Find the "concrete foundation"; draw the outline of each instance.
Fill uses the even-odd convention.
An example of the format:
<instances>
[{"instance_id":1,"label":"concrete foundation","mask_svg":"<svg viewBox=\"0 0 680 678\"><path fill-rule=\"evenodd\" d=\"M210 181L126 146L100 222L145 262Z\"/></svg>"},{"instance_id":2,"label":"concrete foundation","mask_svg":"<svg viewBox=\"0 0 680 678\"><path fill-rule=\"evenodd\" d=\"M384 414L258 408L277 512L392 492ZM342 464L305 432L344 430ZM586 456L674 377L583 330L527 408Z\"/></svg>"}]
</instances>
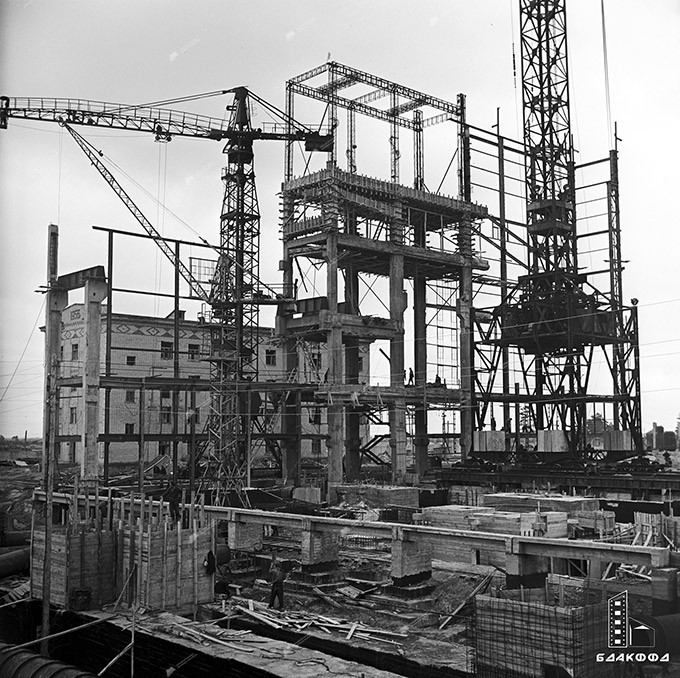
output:
<instances>
[{"instance_id":1,"label":"concrete foundation","mask_svg":"<svg viewBox=\"0 0 680 678\"><path fill-rule=\"evenodd\" d=\"M301 558L303 569L321 565L327 566L323 569L331 569L337 566L339 558L339 552L340 538L339 533L325 531L323 532L312 529L303 529L301 535Z\"/></svg>"},{"instance_id":2,"label":"concrete foundation","mask_svg":"<svg viewBox=\"0 0 680 678\"><path fill-rule=\"evenodd\" d=\"M262 525L242 523L231 519L228 524L228 544L231 550L261 550L263 534Z\"/></svg>"},{"instance_id":3,"label":"concrete foundation","mask_svg":"<svg viewBox=\"0 0 680 678\"><path fill-rule=\"evenodd\" d=\"M431 577L432 563L432 545L419 540L410 540L409 535L404 533L400 528L394 528L393 533L391 552L391 576L395 586L405 586L425 581Z\"/></svg>"}]
</instances>

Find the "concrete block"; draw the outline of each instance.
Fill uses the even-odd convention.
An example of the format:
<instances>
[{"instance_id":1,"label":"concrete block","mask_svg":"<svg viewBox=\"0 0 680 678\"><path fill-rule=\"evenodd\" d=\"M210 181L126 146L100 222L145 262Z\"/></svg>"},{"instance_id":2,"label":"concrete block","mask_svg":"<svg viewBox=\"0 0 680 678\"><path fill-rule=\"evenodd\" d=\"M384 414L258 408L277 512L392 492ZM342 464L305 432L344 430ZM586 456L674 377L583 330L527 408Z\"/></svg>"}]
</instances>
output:
<instances>
[{"instance_id":1,"label":"concrete block","mask_svg":"<svg viewBox=\"0 0 680 678\"><path fill-rule=\"evenodd\" d=\"M506 433L503 431L473 431L473 439L474 449L481 452L486 451L501 452L505 450L505 439Z\"/></svg>"},{"instance_id":2,"label":"concrete block","mask_svg":"<svg viewBox=\"0 0 680 678\"><path fill-rule=\"evenodd\" d=\"M252 551L261 549L263 536L262 525L256 524L243 523L235 521L229 521L228 526L228 545L233 550Z\"/></svg>"},{"instance_id":3,"label":"concrete block","mask_svg":"<svg viewBox=\"0 0 680 678\"><path fill-rule=\"evenodd\" d=\"M567 452L569 448L565 431L561 430L539 430L537 433L537 447L539 452Z\"/></svg>"},{"instance_id":4,"label":"concrete block","mask_svg":"<svg viewBox=\"0 0 680 678\"><path fill-rule=\"evenodd\" d=\"M293 491L293 499L310 503L320 504L323 500L321 487L303 486L305 487L296 487Z\"/></svg>"},{"instance_id":5,"label":"concrete block","mask_svg":"<svg viewBox=\"0 0 680 678\"><path fill-rule=\"evenodd\" d=\"M333 532L323 532L311 529L307 530L303 530L301 534L301 559L303 566L309 566L323 564L328 564L331 568L337 565L339 557L339 551L340 537L339 533Z\"/></svg>"},{"instance_id":6,"label":"concrete block","mask_svg":"<svg viewBox=\"0 0 680 678\"><path fill-rule=\"evenodd\" d=\"M678 593L677 578L678 580L678 570L675 568L656 568L651 571L652 599L652 615L657 616L673 614L677 611Z\"/></svg>"},{"instance_id":7,"label":"concrete block","mask_svg":"<svg viewBox=\"0 0 680 678\"><path fill-rule=\"evenodd\" d=\"M432 565L432 545L418 541L410 541L398 538L392 540L391 553L391 576L396 585L410 584L429 579L431 575Z\"/></svg>"}]
</instances>

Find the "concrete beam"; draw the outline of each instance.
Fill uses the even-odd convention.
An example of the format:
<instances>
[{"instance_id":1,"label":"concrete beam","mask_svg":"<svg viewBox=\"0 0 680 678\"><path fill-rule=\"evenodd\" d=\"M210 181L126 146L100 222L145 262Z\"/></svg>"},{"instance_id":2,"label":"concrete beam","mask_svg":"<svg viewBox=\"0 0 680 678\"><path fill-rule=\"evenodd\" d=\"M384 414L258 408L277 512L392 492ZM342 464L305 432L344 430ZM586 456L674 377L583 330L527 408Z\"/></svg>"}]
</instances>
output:
<instances>
[{"instance_id":1,"label":"concrete beam","mask_svg":"<svg viewBox=\"0 0 680 678\"><path fill-rule=\"evenodd\" d=\"M508 555L583 559L653 567L668 567L670 560L670 549L598 542L509 535L439 528L419 525L408 525L378 522L368 523L345 519L322 517L310 518L306 516L257 510L220 507L205 507L205 513L217 520L231 520L260 525L273 525L294 529L302 529L303 520L309 521L310 529L321 531L335 531L345 528L347 532L355 535L391 538L393 528L398 528L411 541L420 540L434 544L439 540L457 540L466 547L475 548L490 546L502 547Z\"/></svg>"}]
</instances>

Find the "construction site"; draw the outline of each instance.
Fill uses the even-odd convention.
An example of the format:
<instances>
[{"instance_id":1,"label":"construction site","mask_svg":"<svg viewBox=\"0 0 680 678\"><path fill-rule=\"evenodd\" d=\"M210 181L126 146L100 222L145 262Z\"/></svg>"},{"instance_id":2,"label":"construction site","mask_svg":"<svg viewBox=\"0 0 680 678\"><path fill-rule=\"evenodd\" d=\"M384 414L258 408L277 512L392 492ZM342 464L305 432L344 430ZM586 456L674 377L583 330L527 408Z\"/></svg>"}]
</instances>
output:
<instances>
[{"instance_id":1,"label":"construction site","mask_svg":"<svg viewBox=\"0 0 680 678\"><path fill-rule=\"evenodd\" d=\"M468 119L466 94L444 99L330 59L283 82L280 109L246 86L138 106L79 99L0 97L0 134L10 135L17 119L63 129L129 212L130 227L94 226L104 244L84 270L61 271L59 224L46 227L44 424L41 464L7 467L7 487L0 496L0 676L281 676L573 678L680 676L680 517L680 475L649 460L643 435L637 300L624 297L617 137L607 157L589 157L587 147L574 152L567 47L566 0L519 0L519 69L523 138L513 139ZM87 135L97 129L146 133L143 141L164 144L179 136L216 141L222 146L223 199L216 229L189 240L165 238ZM279 195L258 195L255 168L259 148L278 141L283 161ZM141 287L129 261L130 250L150 262L159 250L174 271L161 292ZM120 299L160 297L170 314L131 313ZM214 97L226 102L214 118L190 112L192 101ZM278 203L279 223L261 224L260 201ZM433 152L446 154L444 177L427 173ZM261 256L262 242L278 241L279 260ZM253 106L272 120L254 123Z\"/></svg>"}]
</instances>

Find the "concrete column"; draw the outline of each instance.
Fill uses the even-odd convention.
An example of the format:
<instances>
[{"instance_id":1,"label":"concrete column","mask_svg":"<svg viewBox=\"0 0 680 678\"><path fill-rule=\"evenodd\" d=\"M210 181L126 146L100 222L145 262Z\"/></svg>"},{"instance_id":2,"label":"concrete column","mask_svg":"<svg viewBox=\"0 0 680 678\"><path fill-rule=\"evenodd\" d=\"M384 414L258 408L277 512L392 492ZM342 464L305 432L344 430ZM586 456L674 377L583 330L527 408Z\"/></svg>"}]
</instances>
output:
<instances>
[{"instance_id":1,"label":"concrete column","mask_svg":"<svg viewBox=\"0 0 680 678\"><path fill-rule=\"evenodd\" d=\"M262 525L258 523L253 524L241 522L237 518L230 518L228 522L228 537L227 542L230 548L234 550L249 551L256 551L261 549L263 533Z\"/></svg>"},{"instance_id":2,"label":"concrete column","mask_svg":"<svg viewBox=\"0 0 680 678\"><path fill-rule=\"evenodd\" d=\"M281 399L279 405L281 412L281 431L283 435L282 450L282 478L287 484L299 485L301 449L300 430L300 411L299 397L287 396L285 391L280 391ZM285 337L282 347L284 367L287 381L297 381L296 373L298 368L297 343L295 339L288 337L287 325L295 310L295 303L279 304L276 320L276 330L278 335ZM293 271L293 260L290 255L288 242L283 244L283 259L278 263L283 275L284 294L291 299L295 298L297 293ZM282 218L284 226L293 219L294 209L291 197L284 197L282 203Z\"/></svg>"},{"instance_id":3,"label":"concrete column","mask_svg":"<svg viewBox=\"0 0 680 678\"><path fill-rule=\"evenodd\" d=\"M338 532L315 530L312 521L306 520L303 524L301 544L301 558L303 569L312 569L319 570L321 565L325 569L332 569L338 565L339 553L340 536Z\"/></svg>"},{"instance_id":4,"label":"concrete column","mask_svg":"<svg viewBox=\"0 0 680 678\"><path fill-rule=\"evenodd\" d=\"M391 576L395 586L403 586L423 582L431 577L432 563L432 544L422 542L403 528L395 527L392 533L391 556Z\"/></svg>"},{"instance_id":5,"label":"concrete column","mask_svg":"<svg viewBox=\"0 0 680 678\"><path fill-rule=\"evenodd\" d=\"M522 586L529 588L539 588L543 586L549 570L550 564L550 558L548 557L508 553L506 556L506 584L508 589L516 589Z\"/></svg>"},{"instance_id":6,"label":"concrete column","mask_svg":"<svg viewBox=\"0 0 680 678\"><path fill-rule=\"evenodd\" d=\"M396 325L395 335L390 341L390 385L394 388L404 388L404 331L403 316L406 306L406 295L403 288L404 270L403 255L393 254L390 259L390 277L389 281L390 299L390 318ZM392 483L398 483L402 481L406 470L406 410L404 399L397 398L391 405L389 413L391 457L392 465ZM401 240L395 236L394 240Z\"/></svg>"},{"instance_id":7,"label":"concrete column","mask_svg":"<svg viewBox=\"0 0 680 678\"><path fill-rule=\"evenodd\" d=\"M426 281L424 277L416 275L414 279L414 342L415 384L419 387L424 387L427 380L427 353L426 330ZM418 476L422 476L428 469L428 448L429 444L427 418L427 406L423 404L415 407L415 438L414 442L415 452L415 471Z\"/></svg>"},{"instance_id":8,"label":"concrete column","mask_svg":"<svg viewBox=\"0 0 680 678\"><path fill-rule=\"evenodd\" d=\"M101 302L107 297L107 283L102 280L89 279L85 281L84 298L84 304L85 320L84 324L85 344L85 351L83 367L82 408L82 424L81 435L83 454L81 462L81 476L85 482L95 482L99 475L98 437L99 429L99 393L101 326Z\"/></svg>"},{"instance_id":9,"label":"concrete column","mask_svg":"<svg viewBox=\"0 0 680 678\"><path fill-rule=\"evenodd\" d=\"M358 479L360 472L360 448L361 444L360 431L361 413L351 406L346 406L345 411L345 474L347 481L353 481ZM345 354L344 378L346 384L359 384L359 343L356 339L348 337L344 339ZM359 306L358 276L351 258L345 266L345 313L357 314ZM351 234L357 234L356 219L355 215L350 215L346 224L346 231Z\"/></svg>"},{"instance_id":10,"label":"concrete column","mask_svg":"<svg viewBox=\"0 0 680 678\"><path fill-rule=\"evenodd\" d=\"M327 235L326 246L326 265L327 271L326 292L328 300L328 307L333 319L331 328L327 335L327 382L330 387L342 383L342 327L337 317L338 307L338 260L337 231L332 231ZM344 475L343 470L344 443L343 410L342 405L334 403L328 405L327 415L328 423L328 475L329 491L331 484L341 483Z\"/></svg>"},{"instance_id":11,"label":"concrete column","mask_svg":"<svg viewBox=\"0 0 680 678\"><path fill-rule=\"evenodd\" d=\"M652 616L660 616L673 614L678 611L678 568L658 568L652 569L651 575L652 595Z\"/></svg>"}]
</instances>

